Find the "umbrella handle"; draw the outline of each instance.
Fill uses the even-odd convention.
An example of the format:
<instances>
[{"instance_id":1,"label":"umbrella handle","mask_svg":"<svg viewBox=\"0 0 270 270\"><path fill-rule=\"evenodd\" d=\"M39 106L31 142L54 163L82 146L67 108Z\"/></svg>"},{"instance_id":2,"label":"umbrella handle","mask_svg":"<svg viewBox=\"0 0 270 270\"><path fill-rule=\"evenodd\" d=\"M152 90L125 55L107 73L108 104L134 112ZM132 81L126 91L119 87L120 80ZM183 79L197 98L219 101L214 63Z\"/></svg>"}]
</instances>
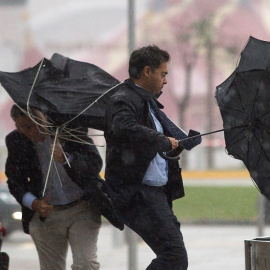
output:
<instances>
[{"instance_id":1,"label":"umbrella handle","mask_svg":"<svg viewBox=\"0 0 270 270\"><path fill-rule=\"evenodd\" d=\"M226 131L234 128L238 128L246 126L246 124L240 124L242 125L234 126L227 128L217 130L205 133L196 135L194 136L188 137L184 139L179 140L178 142L186 141L187 140L192 139L203 136L211 134L216 133L223 131Z\"/></svg>"},{"instance_id":2,"label":"umbrella handle","mask_svg":"<svg viewBox=\"0 0 270 270\"><path fill-rule=\"evenodd\" d=\"M192 139L203 136L208 135L210 134L219 132L227 130L228 129L221 129L219 130L218 130L202 134L199 134L194 136L188 137L184 139L178 141L178 143L191 139ZM176 161L180 160L180 155L174 157L170 157L162 153L159 153L160 156L166 160L171 161Z\"/></svg>"},{"instance_id":3,"label":"umbrella handle","mask_svg":"<svg viewBox=\"0 0 270 270\"><path fill-rule=\"evenodd\" d=\"M194 136L188 137L184 139L178 141L179 143L183 141L190 140L188 139L193 139L199 137L211 134L216 133L223 131L225 131L235 128L239 128L245 126L244 124L240 124L242 125L234 126L227 128L217 130L210 132L205 133L203 134L199 134ZM171 161L176 161L180 159L180 156L179 155L174 157L170 157L160 152L159 155L166 160Z\"/></svg>"},{"instance_id":4,"label":"umbrella handle","mask_svg":"<svg viewBox=\"0 0 270 270\"><path fill-rule=\"evenodd\" d=\"M174 157L170 157L162 153L159 153L160 156L166 160L171 161L176 161L180 160L180 155Z\"/></svg>"}]
</instances>

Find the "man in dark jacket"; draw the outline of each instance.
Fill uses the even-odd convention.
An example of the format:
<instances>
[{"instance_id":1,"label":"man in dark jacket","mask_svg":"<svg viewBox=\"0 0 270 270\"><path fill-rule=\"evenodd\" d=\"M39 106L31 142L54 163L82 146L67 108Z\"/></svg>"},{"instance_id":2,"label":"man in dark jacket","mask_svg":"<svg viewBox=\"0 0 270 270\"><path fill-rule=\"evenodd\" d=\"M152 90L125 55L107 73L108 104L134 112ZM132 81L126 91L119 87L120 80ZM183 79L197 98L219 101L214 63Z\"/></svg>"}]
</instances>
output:
<instances>
[{"instance_id":1,"label":"man in dark jacket","mask_svg":"<svg viewBox=\"0 0 270 270\"><path fill-rule=\"evenodd\" d=\"M132 52L129 63L129 72L130 78L123 83L111 98L106 110L105 136L107 145L105 178L113 204L121 221L141 236L157 256L146 269L149 270L165 269L174 270L183 270L188 268L187 254L180 229L180 224L177 220L172 210L172 200L183 197L184 192L180 169L177 160L168 161L161 157L164 152L171 154L178 154L184 149L178 146L178 142L171 134L165 125L161 124L161 120L155 111L158 105L161 109L163 107L155 98L160 95L162 87L167 83L166 77L168 73L169 54L155 46L147 46Z\"/></svg>"},{"instance_id":2,"label":"man in dark jacket","mask_svg":"<svg viewBox=\"0 0 270 270\"><path fill-rule=\"evenodd\" d=\"M102 160L92 140L87 137L87 129L78 129L72 130L67 128L58 135L59 140L54 144L47 127L47 121L40 112L35 111L35 118L31 118L15 105L11 108L11 116L15 122L17 129L7 135L6 142L8 153L6 164L7 183L11 193L22 206L22 219L24 232L30 234L37 248L41 270L49 270L53 269L66 270L66 259L68 244L70 244L73 256L72 270L99 270L97 259L97 241L101 223L100 209L96 209L88 193L87 196L89 200L85 200L85 190L93 182L98 182L100 171L102 167ZM51 154L54 160L50 165Z\"/></svg>"}]
</instances>

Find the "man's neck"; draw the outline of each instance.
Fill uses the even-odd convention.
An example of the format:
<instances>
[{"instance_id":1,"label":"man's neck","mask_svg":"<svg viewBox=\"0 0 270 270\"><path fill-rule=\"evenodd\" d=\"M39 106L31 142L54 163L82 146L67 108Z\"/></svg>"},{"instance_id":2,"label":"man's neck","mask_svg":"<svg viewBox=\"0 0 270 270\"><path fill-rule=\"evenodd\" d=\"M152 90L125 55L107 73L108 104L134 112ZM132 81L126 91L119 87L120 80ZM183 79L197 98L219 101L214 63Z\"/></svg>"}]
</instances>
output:
<instances>
[{"instance_id":1,"label":"man's neck","mask_svg":"<svg viewBox=\"0 0 270 270\"><path fill-rule=\"evenodd\" d=\"M131 78L132 81L138 86L142 88L144 88L143 85L142 81L139 79Z\"/></svg>"},{"instance_id":2,"label":"man's neck","mask_svg":"<svg viewBox=\"0 0 270 270\"><path fill-rule=\"evenodd\" d=\"M136 85L143 89L152 94L147 88L147 86L142 79L137 79L131 78Z\"/></svg>"}]
</instances>

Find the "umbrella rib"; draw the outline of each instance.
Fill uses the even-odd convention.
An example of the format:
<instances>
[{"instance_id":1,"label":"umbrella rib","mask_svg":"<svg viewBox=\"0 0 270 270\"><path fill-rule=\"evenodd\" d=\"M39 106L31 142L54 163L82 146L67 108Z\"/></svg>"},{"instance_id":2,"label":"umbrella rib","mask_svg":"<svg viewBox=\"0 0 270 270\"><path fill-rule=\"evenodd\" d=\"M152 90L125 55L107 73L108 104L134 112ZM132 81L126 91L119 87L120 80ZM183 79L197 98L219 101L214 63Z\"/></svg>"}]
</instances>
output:
<instances>
[{"instance_id":1,"label":"umbrella rib","mask_svg":"<svg viewBox=\"0 0 270 270\"><path fill-rule=\"evenodd\" d=\"M269 162L270 160L268 156L260 142L255 132L253 132L254 136L261 147L261 151L260 152L265 154L266 157ZM258 163L259 162L257 162L256 167ZM261 157L261 154L260 155Z\"/></svg>"},{"instance_id":2,"label":"umbrella rib","mask_svg":"<svg viewBox=\"0 0 270 270\"><path fill-rule=\"evenodd\" d=\"M79 128L72 129L68 129L68 127L66 127L66 130L70 130L74 132L75 130L77 133L81 133L81 135L75 135L79 137L80 136L85 136L85 132L80 130L80 126ZM100 134L87 134L87 136L104 136L104 133Z\"/></svg>"},{"instance_id":3,"label":"umbrella rib","mask_svg":"<svg viewBox=\"0 0 270 270\"><path fill-rule=\"evenodd\" d=\"M36 125L38 129L41 134L44 134L48 136L54 136L55 133L52 131L50 131L50 128L54 127L51 122L48 122L46 118L46 120L48 124L46 125L42 124L38 122L39 121L41 122L45 122L45 120L41 118L36 115L32 114L30 114L30 109L29 112L26 111L17 104L15 103L16 106L23 112L28 116L29 116L31 115L31 119ZM39 128L42 127L47 130L47 132L43 132L45 131ZM35 121L32 119L35 119L35 117L38 121Z\"/></svg>"},{"instance_id":4,"label":"umbrella rib","mask_svg":"<svg viewBox=\"0 0 270 270\"><path fill-rule=\"evenodd\" d=\"M244 113L244 111L233 108L226 106L220 106L220 109L223 110L227 109L242 113ZM224 111L227 113L229 112Z\"/></svg>"},{"instance_id":5,"label":"umbrella rib","mask_svg":"<svg viewBox=\"0 0 270 270\"><path fill-rule=\"evenodd\" d=\"M238 86L235 84L236 88L236 91L237 93L242 106L243 111L245 114L245 107L242 99L240 94ZM239 73L239 76L243 82L244 82L240 75Z\"/></svg>"},{"instance_id":6,"label":"umbrella rib","mask_svg":"<svg viewBox=\"0 0 270 270\"><path fill-rule=\"evenodd\" d=\"M66 154L63 149L61 143L60 146L65 159L69 167L71 168L70 162L69 161L66 155ZM58 134L58 138L59 136L59 135L62 130L61 128L59 133Z\"/></svg>"},{"instance_id":7,"label":"umbrella rib","mask_svg":"<svg viewBox=\"0 0 270 270\"><path fill-rule=\"evenodd\" d=\"M241 76L239 73L238 74L242 81L251 92L254 92L252 90L246 82ZM260 80L260 82L261 82L263 75L262 76Z\"/></svg>"},{"instance_id":8,"label":"umbrella rib","mask_svg":"<svg viewBox=\"0 0 270 270\"><path fill-rule=\"evenodd\" d=\"M54 167L57 174L58 179L60 183L61 187L63 187L62 181L57 167L55 161L54 163Z\"/></svg>"},{"instance_id":9,"label":"umbrella rib","mask_svg":"<svg viewBox=\"0 0 270 270\"><path fill-rule=\"evenodd\" d=\"M76 136L78 137L81 136L85 136L85 132L81 130L81 127L73 128L71 129L70 127L69 129L67 125L64 130L63 129L64 133L61 133L61 135L66 135L64 134L68 132L65 132L65 131L69 130L73 132L76 131L74 132L79 133L82 135L77 134ZM104 134L87 134L87 136L104 136Z\"/></svg>"},{"instance_id":10,"label":"umbrella rib","mask_svg":"<svg viewBox=\"0 0 270 270\"><path fill-rule=\"evenodd\" d=\"M81 136L103 136L103 134L97 134L89 135L84 133L86 132L79 130L81 129L80 127L74 128L68 128L67 126L61 125L63 126L59 127L60 130L58 134L58 138L68 141L76 142L79 143L83 144L94 145L99 147L103 147L106 145L98 145L92 144L79 138ZM45 132L41 130L40 131L41 133L50 136L55 136L55 132L50 130L51 129L47 129L48 131L49 132ZM73 139L75 140L70 139L70 135L77 138L77 140ZM81 135L77 135L75 136L73 132L75 131L77 133L81 133ZM43 126L51 128L56 127L56 126L51 125L49 126ZM68 162L66 155L65 158ZM66 154L63 151L64 155ZM35 115L34 117L36 117ZM41 118L40 120L42 120Z\"/></svg>"},{"instance_id":11,"label":"umbrella rib","mask_svg":"<svg viewBox=\"0 0 270 270\"><path fill-rule=\"evenodd\" d=\"M248 159L249 155L249 151L250 153L249 149L251 149L249 147L250 143L248 140L248 144L247 159L247 163L248 161L247 167L251 167L249 165L249 157ZM260 158L262 155L262 146L261 148L258 160L257 161L255 167L256 168L259 162ZM255 134L253 131L253 134L255 135L256 141L257 139Z\"/></svg>"},{"instance_id":12,"label":"umbrella rib","mask_svg":"<svg viewBox=\"0 0 270 270\"><path fill-rule=\"evenodd\" d=\"M94 134L88 133L90 134L84 134L78 135L80 134L75 135L79 138L80 137L86 137L84 136L91 137L97 137L104 136L104 134ZM61 134L60 136L64 138L70 137L70 135L66 134Z\"/></svg>"},{"instance_id":13,"label":"umbrella rib","mask_svg":"<svg viewBox=\"0 0 270 270\"><path fill-rule=\"evenodd\" d=\"M231 114L227 111L224 109L232 109L228 107L220 107L220 110L223 110L221 111L228 115L232 116L237 119L240 120L242 120L242 118L236 116ZM234 110L241 113L243 113L245 112L238 110Z\"/></svg>"},{"instance_id":14,"label":"umbrella rib","mask_svg":"<svg viewBox=\"0 0 270 270\"><path fill-rule=\"evenodd\" d=\"M43 58L40 64L36 75L34 79L34 81L28 96L27 103L27 113L30 119L35 123L39 125L42 125L36 121L35 120L30 113L30 108L29 104L31 95L33 91L35 85L40 72L42 66L45 58Z\"/></svg>"},{"instance_id":15,"label":"umbrella rib","mask_svg":"<svg viewBox=\"0 0 270 270\"><path fill-rule=\"evenodd\" d=\"M30 90L30 92L28 96L27 103L27 110L29 113L29 107L30 97L32 93L34 87L39 74L44 61L44 58L43 58L39 66L36 76L35 76L33 84Z\"/></svg>"},{"instance_id":16,"label":"umbrella rib","mask_svg":"<svg viewBox=\"0 0 270 270\"><path fill-rule=\"evenodd\" d=\"M270 112L268 111L269 112L265 112L264 114L259 117L261 119L266 117ZM269 103L270 102L270 98L268 102Z\"/></svg>"},{"instance_id":17,"label":"umbrella rib","mask_svg":"<svg viewBox=\"0 0 270 270\"><path fill-rule=\"evenodd\" d=\"M104 93L101 95L88 106L84 109L78 114L75 117L68 121L64 124L62 125L65 125L71 122L81 115L82 114L91 107L100 99L109 92L120 85L124 83L122 82L118 84L109 89Z\"/></svg>"},{"instance_id":18,"label":"umbrella rib","mask_svg":"<svg viewBox=\"0 0 270 270\"><path fill-rule=\"evenodd\" d=\"M231 147L233 145L234 145L240 141L244 138L246 137L244 136L240 138L236 141L234 141L229 144L228 144L226 148ZM239 134L238 133L238 135L239 135Z\"/></svg>"},{"instance_id":19,"label":"umbrella rib","mask_svg":"<svg viewBox=\"0 0 270 270\"><path fill-rule=\"evenodd\" d=\"M51 167L53 160L53 154L55 147L56 142L59 128L57 127L54 140L53 144L52 153L50 159L49 166L45 182L42 196L43 198L44 196L47 185L49 177L50 171L51 171Z\"/></svg>"},{"instance_id":20,"label":"umbrella rib","mask_svg":"<svg viewBox=\"0 0 270 270\"><path fill-rule=\"evenodd\" d=\"M93 144L83 140L68 139L61 137L58 138L68 141L73 142L74 142L82 144L85 144L93 146L93 145L97 147L103 147L106 145L101 145Z\"/></svg>"},{"instance_id":21,"label":"umbrella rib","mask_svg":"<svg viewBox=\"0 0 270 270\"><path fill-rule=\"evenodd\" d=\"M253 112L257 97L259 88L259 86L258 86L256 90L255 91L255 97L252 105L252 109L251 113ZM235 83L236 89L238 91L236 91L238 95L241 102L242 107L243 107L245 113L245 107L242 101L240 93L237 85ZM238 73L238 74L241 79L241 80L246 86L250 91L250 92L254 92L252 90L246 82L241 76L242 75ZM259 85L260 85L260 84L262 80L263 74L260 79L260 81Z\"/></svg>"},{"instance_id":22,"label":"umbrella rib","mask_svg":"<svg viewBox=\"0 0 270 270\"><path fill-rule=\"evenodd\" d=\"M263 75L262 75L258 86L256 90L255 98L253 102L252 111L253 112L255 106L255 102L256 104L258 97L257 99L258 96L259 88L262 81Z\"/></svg>"},{"instance_id":23,"label":"umbrella rib","mask_svg":"<svg viewBox=\"0 0 270 270\"><path fill-rule=\"evenodd\" d=\"M77 136L72 133L72 129L70 129L68 130L63 127L63 130L65 130L69 135L67 135L65 136L60 135L60 138L66 140L79 143L83 144L94 145L100 147L104 147L104 145L98 145L90 143L84 140ZM67 137L71 137L69 136L70 135L73 137L76 138L73 140ZM76 139L77 139L78 140L74 140Z\"/></svg>"},{"instance_id":24,"label":"umbrella rib","mask_svg":"<svg viewBox=\"0 0 270 270\"><path fill-rule=\"evenodd\" d=\"M28 112L26 111L16 103L15 104L16 106L36 124L45 128L49 128L54 127L52 123L53 122L50 122L46 120L47 125L43 125L43 124L37 122L35 119L39 120L41 122L45 122L44 119L40 118L36 115L30 113L30 111Z\"/></svg>"},{"instance_id":25,"label":"umbrella rib","mask_svg":"<svg viewBox=\"0 0 270 270\"><path fill-rule=\"evenodd\" d=\"M259 82L258 86L255 91L255 97L253 101L251 115L253 111L256 103L257 102L257 98L260 85L262 81L263 76L262 74L260 80L259 78ZM242 79L241 75L239 73L239 78L240 76L242 81L250 91L253 92L252 90L246 82L246 81Z\"/></svg>"},{"instance_id":26,"label":"umbrella rib","mask_svg":"<svg viewBox=\"0 0 270 270\"><path fill-rule=\"evenodd\" d=\"M229 143L228 147L229 147L237 143L244 138L246 137L244 136L242 137L237 140L238 141L233 141L234 140L237 136L242 135L240 134L244 132L244 130L242 130L232 138L230 140L234 142L232 142L230 145ZM238 127L243 127L241 125ZM237 126L236 127L237 129Z\"/></svg>"},{"instance_id":27,"label":"umbrella rib","mask_svg":"<svg viewBox=\"0 0 270 270\"><path fill-rule=\"evenodd\" d=\"M248 162L247 167L251 167L249 165L249 160L250 146L250 140L248 140L247 155L247 164ZM251 130L249 130L249 136L251 132L255 135L256 141L257 139L255 133ZM255 167L257 167L258 163L259 158L256 163ZM262 153L262 152L261 150L260 153L260 157Z\"/></svg>"},{"instance_id":28,"label":"umbrella rib","mask_svg":"<svg viewBox=\"0 0 270 270\"><path fill-rule=\"evenodd\" d=\"M268 111L266 112L262 115L259 117L261 119L266 117L270 112ZM267 103L269 103L270 99L270 96L269 98Z\"/></svg>"},{"instance_id":29,"label":"umbrella rib","mask_svg":"<svg viewBox=\"0 0 270 270\"><path fill-rule=\"evenodd\" d=\"M80 136L85 136L85 131L80 130L83 128L79 127L73 128L69 128L69 127L65 125L61 131L64 131L60 133L62 134L60 135L66 135L64 134L70 135L70 132L67 131L77 132L75 133L79 133L82 135Z\"/></svg>"}]
</instances>

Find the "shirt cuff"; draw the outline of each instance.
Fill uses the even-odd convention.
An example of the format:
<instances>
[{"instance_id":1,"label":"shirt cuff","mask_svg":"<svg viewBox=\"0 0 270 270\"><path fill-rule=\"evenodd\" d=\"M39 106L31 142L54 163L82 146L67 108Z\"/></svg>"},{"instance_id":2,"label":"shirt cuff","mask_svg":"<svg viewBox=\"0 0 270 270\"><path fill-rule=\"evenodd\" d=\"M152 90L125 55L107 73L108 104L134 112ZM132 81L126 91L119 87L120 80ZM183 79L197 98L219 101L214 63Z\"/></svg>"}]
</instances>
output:
<instances>
[{"instance_id":1,"label":"shirt cuff","mask_svg":"<svg viewBox=\"0 0 270 270\"><path fill-rule=\"evenodd\" d=\"M37 199L37 197L32 194L33 193L27 192L23 197L22 201L23 205L32 210L33 210L32 208L32 204L35 199Z\"/></svg>"}]
</instances>

